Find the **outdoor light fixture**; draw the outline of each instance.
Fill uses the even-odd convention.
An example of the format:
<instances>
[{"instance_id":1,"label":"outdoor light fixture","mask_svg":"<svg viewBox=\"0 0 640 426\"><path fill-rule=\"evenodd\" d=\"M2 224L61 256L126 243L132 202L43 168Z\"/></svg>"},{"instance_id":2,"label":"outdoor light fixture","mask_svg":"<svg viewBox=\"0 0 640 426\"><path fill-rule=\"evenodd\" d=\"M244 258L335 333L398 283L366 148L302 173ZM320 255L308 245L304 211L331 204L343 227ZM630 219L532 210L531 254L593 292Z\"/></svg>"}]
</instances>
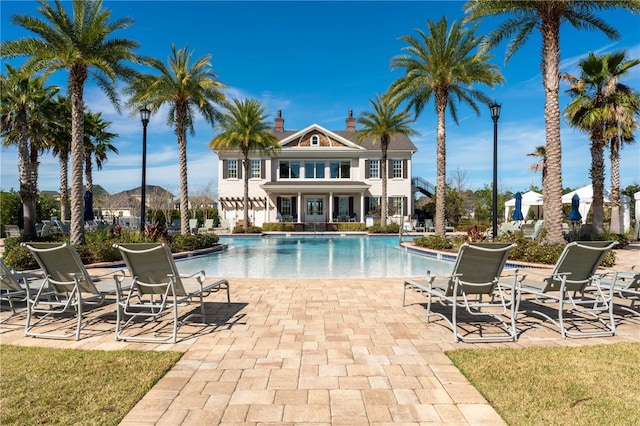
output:
<instances>
[{"instance_id":1,"label":"outdoor light fixture","mask_svg":"<svg viewBox=\"0 0 640 426\"><path fill-rule=\"evenodd\" d=\"M498 120L500 116L501 105L494 101L489 106L494 125L493 150L493 186L492 209L492 239L495 240L497 236L497 165L497 138Z\"/></svg>"},{"instance_id":2,"label":"outdoor light fixture","mask_svg":"<svg viewBox=\"0 0 640 426\"><path fill-rule=\"evenodd\" d=\"M142 158L142 175L141 198L141 207L140 226L140 230L142 233L145 231L146 199L146 148L147 130L147 126L149 122L151 112L148 108L144 107L140 111L140 117L143 127L143 135Z\"/></svg>"}]
</instances>

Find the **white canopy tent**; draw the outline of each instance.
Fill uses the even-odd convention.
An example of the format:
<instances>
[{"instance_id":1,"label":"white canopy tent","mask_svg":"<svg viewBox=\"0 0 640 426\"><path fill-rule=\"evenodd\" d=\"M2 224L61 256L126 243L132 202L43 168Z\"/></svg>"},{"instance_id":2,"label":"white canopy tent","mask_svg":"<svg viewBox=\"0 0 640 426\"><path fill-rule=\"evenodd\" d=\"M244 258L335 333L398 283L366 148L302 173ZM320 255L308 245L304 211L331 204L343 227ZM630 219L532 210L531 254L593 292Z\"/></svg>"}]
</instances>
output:
<instances>
[{"instance_id":1,"label":"white canopy tent","mask_svg":"<svg viewBox=\"0 0 640 426\"><path fill-rule=\"evenodd\" d=\"M640 239L640 191L634 194L635 204L635 219L636 223L635 228L635 237L637 240Z\"/></svg>"},{"instance_id":2,"label":"white canopy tent","mask_svg":"<svg viewBox=\"0 0 640 426\"><path fill-rule=\"evenodd\" d=\"M541 212L543 204L543 200L542 195L534 191L528 191L522 195L522 213L524 218L526 219L530 208L534 206L534 215L537 219L541 219ZM513 198L505 203L505 221L507 222L511 221L512 215L515 208L515 198Z\"/></svg>"},{"instance_id":3,"label":"white canopy tent","mask_svg":"<svg viewBox=\"0 0 640 426\"><path fill-rule=\"evenodd\" d=\"M593 200L593 189L591 184L590 184L566 194L562 196L562 204L570 204L574 194L577 194L580 199L579 212L582 217L582 224L586 223L588 213L591 207ZM620 199L621 207L620 209L622 217L623 231L626 232L630 229L630 197L620 193ZM603 192L604 202L607 203L611 202L611 194L606 188Z\"/></svg>"}]
</instances>

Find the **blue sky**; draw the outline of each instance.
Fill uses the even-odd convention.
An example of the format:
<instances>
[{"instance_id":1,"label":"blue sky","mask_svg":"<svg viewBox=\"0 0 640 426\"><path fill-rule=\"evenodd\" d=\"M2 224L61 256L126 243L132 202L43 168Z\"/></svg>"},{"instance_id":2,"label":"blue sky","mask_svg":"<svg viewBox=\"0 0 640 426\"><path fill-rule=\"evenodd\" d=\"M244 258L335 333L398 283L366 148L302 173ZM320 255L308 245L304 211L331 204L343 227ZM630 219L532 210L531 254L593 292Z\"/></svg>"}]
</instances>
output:
<instances>
[{"instance_id":1,"label":"blue sky","mask_svg":"<svg viewBox=\"0 0 640 426\"><path fill-rule=\"evenodd\" d=\"M414 34L417 28L427 31L427 20L439 21L445 15L450 21L462 19L463 1L374 2L370 1L343 2L271 1L251 2L175 1L105 1L114 18L129 16L136 22L132 27L114 34L140 42L138 53L167 60L172 42L180 49L187 44L195 59L210 53L212 66L221 81L228 84L228 97L255 98L262 102L273 120L277 110L282 110L286 130L297 130L316 123L330 130L343 130L349 108L356 115L370 109L369 100L386 91L391 82L402 75L402 70L390 71L391 58L400 53L405 44L398 37ZM500 67L506 82L494 89L478 87L503 105L499 121L498 186L500 191L526 191L532 185L541 186L541 175L527 170L535 159L526 155L545 143L544 116L544 97L540 73L540 36L536 32L508 63L504 63L505 43L493 50L493 62ZM480 115L461 107L459 126L447 114L447 171L449 179L456 173L463 174L466 188L476 190L492 183L493 125L488 108L483 108ZM91 109L113 123L110 130L120 136L114 141L120 155L111 155L101 171L94 171L94 182L112 193L140 186L142 127L137 112L118 114L100 91L90 81L85 90L85 99ZM621 38L614 42L598 32L577 31L565 24L561 30L561 71L577 74L577 63L591 51L600 53L626 49L630 58L640 58L640 17L623 12L607 12L600 16L619 30ZM147 184L163 186L179 196L178 154L175 135L165 123L166 110L152 117L148 127ZM195 136L188 135L188 169L190 193L217 189L217 156L206 147L216 131L199 118ZM563 187L576 188L589 184L590 154L588 136L571 129L562 122ZM414 156L414 174L435 183L436 114L431 102L413 125L419 135L412 138L419 150ZM0 35L3 41L32 35L9 22L10 16L23 13L36 15L37 2L2 0L0 4ZM625 146L621 154L621 187L640 183L640 143ZM18 189L17 154L15 148L2 148L0 186L2 190ZM58 161L48 153L41 157L40 190L57 190L59 185ZM477 32L484 35L498 25L501 20L485 19ZM625 82L640 91L640 69L639 65ZM52 77L51 84L65 85L66 73ZM562 83L560 103L563 110L569 101ZM609 159L606 153L606 188L610 187Z\"/></svg>"}]
</instances>

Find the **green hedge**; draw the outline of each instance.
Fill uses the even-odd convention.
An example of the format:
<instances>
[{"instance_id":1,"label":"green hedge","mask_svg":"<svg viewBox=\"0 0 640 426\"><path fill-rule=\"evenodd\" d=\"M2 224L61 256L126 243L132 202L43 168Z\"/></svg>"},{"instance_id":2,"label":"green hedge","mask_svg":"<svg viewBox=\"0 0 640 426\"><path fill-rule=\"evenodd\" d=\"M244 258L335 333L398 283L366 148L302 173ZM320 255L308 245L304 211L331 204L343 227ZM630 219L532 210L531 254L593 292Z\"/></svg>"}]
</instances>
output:
<instances>
[{"instance_id":1,"label":"green hedge","mask_svg":"<svg viewBox=\"0 0 640 426\"><path fill-rule=\"evenodd\" d=\"M519 232L508 234L502 234L495 240L502 242L511 242L516 244L509 253L509 260L521 261L530 263L547 264L552 265L556 263L560 256L564 248L563 246L550 246L524 237L523 233ZM448 238L439 236L428 236L414 239L415 245L435 250L442 250L456 252L465 239L461 237ZM614 266L616 259L615 250L610 250L603 260L602 266L609 267ZM616 248L621 248L619 244Z\"/></svg>"},{"instance_id":2,"label":"green hedge","mask_svg":"<svg viewBox=\"0 0 640 426\"><path fill-rule=\"evenodd\" d=\"M88 264L107 262L121 261L122 259L118 250L112 247L114 243L156 242L163 241L170 245L172 252L191 251L213 247L218 243L219 237L215 234L191 235L176 235L165 240L160 238L151 238L148 234L144 235L137 231L116 228L112 228L99 231L85 233L85 245L75 245L76 249L83 263ZM22 238L6 238L3 258L6 264L16 270L30 270L40 268L28 248L21 246ZM69 239L35 238L29 241L69 242Z\"/></svg>"}]
</instances>

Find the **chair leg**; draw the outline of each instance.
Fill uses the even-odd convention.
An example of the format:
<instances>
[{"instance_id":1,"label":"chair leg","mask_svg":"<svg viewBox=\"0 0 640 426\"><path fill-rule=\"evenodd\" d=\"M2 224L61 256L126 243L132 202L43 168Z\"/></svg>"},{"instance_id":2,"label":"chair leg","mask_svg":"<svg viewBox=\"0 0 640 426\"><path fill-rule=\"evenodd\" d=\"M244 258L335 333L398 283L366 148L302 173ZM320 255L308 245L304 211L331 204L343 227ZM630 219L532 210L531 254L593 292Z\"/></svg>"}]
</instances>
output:
<instances>
[{"instance_id":1,"label":"chair leg","mask_svg":"<svg viewBox=\"0 0 640 426\"><path fill-rule=\"evenodd\" d=\"M82 305L81 300L80 298L77 302L78 304L78 308L76 313L77 317L77 321L76 334L75 339L76 337L76 341L78 341L80 337L80 333L82 322L82 313L83 315L82 309Z\"/></svg>"}]
</instances>

